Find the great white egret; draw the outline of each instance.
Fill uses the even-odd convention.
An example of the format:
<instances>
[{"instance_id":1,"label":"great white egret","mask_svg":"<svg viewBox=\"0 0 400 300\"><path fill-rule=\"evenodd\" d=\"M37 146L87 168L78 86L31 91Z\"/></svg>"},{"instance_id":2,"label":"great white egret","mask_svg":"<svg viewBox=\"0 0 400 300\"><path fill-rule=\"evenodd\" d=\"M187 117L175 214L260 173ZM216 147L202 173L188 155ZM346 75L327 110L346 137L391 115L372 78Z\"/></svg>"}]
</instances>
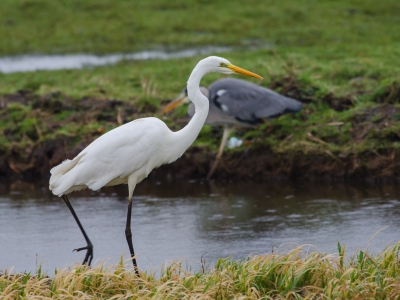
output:
<instances>
[{"instance_id":1,"label":"great white egret","mask_svg":"<svg viewBox=\"0 0 400 300\"><path fill-rule=\"evenodd\" d=\"M182 129L174 133L160 120L153 117L138 119L116 128L99 137L82 151L73 160L66 160L59 165L51 169L51 175L49 187L54 194L62 197L77 223L87 243L85 247L74 249L78 251L87 250L83 263L90 265L93 257L93 246L78 218L67 196L70 192L87 189L97 190L104 186L109 186L121 184L128 184L128 208L125 233L135 271L138 272L132 241L131 222L132 197L136 184L142 181L153 169L165 164L173 162L181 156L197 137L208 115L209 104L208 100L201 92L199 88L201 78L207 73L216 72L227 74L236 73L263 79L258 75L233 65L226 59L214 56L210 56L198 62L188 79L187 86L188 95L196 107L196 112L188 124Z\"/></svg>"},{"instance_id":2,"label":"great white egret","mask_svg":"<svg viewBox=\"0 0 400 300\"><path fill-rule=\"evenodd\" d=\"M201 86L200 89L203 95L209 99L209 112L205 122L206 124L217 125L222 125L224 128L222 139L218 153L214 162L206 178L211 178L220 160L229 135L233 132L235 126L246 127L251 127L263 123L266 119L278 117L282 114L298 112L302 109L302 104L298 101L281 95L271 90L249 82L248 81L232 78L223 78L212 83L208 88ZM163 113L168 112L182 104L189 102L187 87L185 88L180 95L163 109ZM195 113L195 106L191 103L188 108L188 114L191 118Z\"/></svg>"}]
</instances>

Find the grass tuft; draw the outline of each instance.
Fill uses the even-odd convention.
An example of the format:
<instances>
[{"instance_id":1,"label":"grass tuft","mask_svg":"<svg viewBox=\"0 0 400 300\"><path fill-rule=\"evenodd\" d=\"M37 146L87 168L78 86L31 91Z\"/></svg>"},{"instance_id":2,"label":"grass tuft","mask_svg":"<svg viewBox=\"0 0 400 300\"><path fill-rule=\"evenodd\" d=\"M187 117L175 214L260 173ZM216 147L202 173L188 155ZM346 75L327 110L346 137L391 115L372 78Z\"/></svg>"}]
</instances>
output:
<instances>
[{"instance_id":1,"label":"grass tuft","mask_svg":"<svg viewBox=\"0 0 400 300\"><path fill-rule=\"evenodd\" d=\"M123 259L117 266L106 266L102 264L94 268L77 265L67 269L56 270L55 275L51 278L39 268L36 274L4 272L0 276L0 294L3 299L49 298L56 299L213 299L383 299L399 299L400 287L399 251L400 242L394 246L387 248L383 252L373 255L361 250L357 255L346 257L345 248L338 244L338 254L326 254L315 251L305 251L310 246L298 247L287 252L253 256L241 261L226 259L219 259L214 266L205 271L191 272L184 270L180 262L173 262L161 270L160 276L143 270L138 278L132 269L124 266Z\"/></svg>"}]
</instances>

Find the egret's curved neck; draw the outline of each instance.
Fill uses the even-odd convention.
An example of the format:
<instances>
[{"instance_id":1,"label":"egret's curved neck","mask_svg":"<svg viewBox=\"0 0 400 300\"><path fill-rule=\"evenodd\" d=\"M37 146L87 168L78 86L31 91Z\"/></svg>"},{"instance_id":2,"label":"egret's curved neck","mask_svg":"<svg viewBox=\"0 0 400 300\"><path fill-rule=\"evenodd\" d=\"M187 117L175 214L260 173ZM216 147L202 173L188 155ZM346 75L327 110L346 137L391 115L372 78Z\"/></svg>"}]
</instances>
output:
<instances>
[{"instance_id":1,"label":"egret's curved neck","mask_svg":"<svg viewBox=\"0 0 400 300\"><path fill-rule=\"evenodd\" d=\"M177 152L184 152L194 141L197 137L201 129L204 124L208 114L209 106L209 102L207 98L202 94L199 87L201 79L207 72L201 62L197 64L197 65L192 72L187 83L187 87L189 99L194 103L195 107L195 112L192 118L188 124L184 128L179 131L174 133L176 143L175 147L180 149L176 149Z\"/></svg>"}]
</instances>

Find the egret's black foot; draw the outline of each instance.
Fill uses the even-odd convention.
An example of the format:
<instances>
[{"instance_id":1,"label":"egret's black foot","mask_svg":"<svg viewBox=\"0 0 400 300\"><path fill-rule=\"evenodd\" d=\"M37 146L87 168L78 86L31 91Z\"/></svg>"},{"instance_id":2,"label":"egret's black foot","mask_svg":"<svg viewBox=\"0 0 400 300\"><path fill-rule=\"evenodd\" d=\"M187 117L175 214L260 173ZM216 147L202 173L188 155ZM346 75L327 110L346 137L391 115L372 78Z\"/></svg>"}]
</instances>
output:
<instances>
[{"instance_id":1,"label":"egret's black foot","mask_svg":"<svg viewBox=\"0 0 400 300\"><path fill-rule=\"evenodd\" d=\"M90 244L84 247L79 248L72 250L78 252L83 250L87 250L85 257L82 263L82 265L87 264L89 267L91 264L91 262L93 258L93 246L94 245Z\"/></svg>"}]
</instances>

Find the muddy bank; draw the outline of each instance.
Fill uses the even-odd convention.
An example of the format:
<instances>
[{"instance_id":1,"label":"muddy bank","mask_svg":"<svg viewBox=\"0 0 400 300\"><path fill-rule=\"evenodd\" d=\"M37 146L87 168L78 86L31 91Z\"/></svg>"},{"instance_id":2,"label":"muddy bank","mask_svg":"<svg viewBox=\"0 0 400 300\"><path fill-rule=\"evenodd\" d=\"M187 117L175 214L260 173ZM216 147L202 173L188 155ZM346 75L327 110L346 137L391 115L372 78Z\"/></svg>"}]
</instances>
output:
<instances>
[{"instance_id":1,"label":"muddy bank","mask_svg":"<svg viewBox=\"0 0 400 300\"><path fill-rule=\"evenodd\" d=\"M373 150L365 152L361 157L350 153L345 156L339 157L324 153L305 153L301 151L286 153L275 153L270 147L261 145L246 148L241 152L237 151L225 153L213 179L245 179L256 180L277 178L282 179L340 180L358 179L379 180L389 180L398 181L400 174L400 165L399 152L393 152L382 155ZM83 142L72 148L68 147L68 140L51 140L26 150L26 158L21 159L17 152L3 154L0 158L0 173L2 177L24 179L49 178L49 170L67 158L72 158L80 152L88 143ZM191 146L182 157L175 162L153 170L150 176L156 178L205 178L210 167L215 157L215 152L203 147Z\"/></svg>"},{"instance_id":2,"label":"muddy bank","mask_svg":"<svg viewBox=\"0 0 400 300\"><path fill-rule=\"evenodd\" d=\"M339 180L356 179L397 180L400 176L400 166L398 142L400 138L397 129L399 125L400 111L393 103L377 103L376 106L355 110L343 121L334 122L325 119L325 124L319 124L302 128L295 124L287 128L287 119L277 120L268 134L268 139L259 138L265 134L258 129L251 131L241 131L247 141L243 147L226 151L214 177L218 179L230 179L243 178L255 180L266 178L332 179ZM88 97L76 100L59 93L38 96L29 91L20 91L16 94L0 96L0 114L3 134L0 141L0 177L25 179L48 178L50 169L65 159L74 157L92 141L106 131L131 120L156 113L157 109L146 103L136 104L114 99L99 99ZM185 154L175 162L153 171L150 176L162 178L204 178L214 160L216 147L210 147L206 142L189 148ZM337 111L349 110L353 105L350 98L325 97L326 102ZM199 140L213 139L210 143L218 145L221 130L211 130L206 136L200 135ZM166 118L167 124L176 130L187 122L186 118L176 121ZM311 108L306 107L299 118L306 121L312 113ZM312 102L306 96L296 95L305 103ZM288 89L287 94L298 92L293 89ZM297 138L292 138L291 131L296 133ZM384 141L385 147L376 147Z\"/></svg>"}]
</instances>

